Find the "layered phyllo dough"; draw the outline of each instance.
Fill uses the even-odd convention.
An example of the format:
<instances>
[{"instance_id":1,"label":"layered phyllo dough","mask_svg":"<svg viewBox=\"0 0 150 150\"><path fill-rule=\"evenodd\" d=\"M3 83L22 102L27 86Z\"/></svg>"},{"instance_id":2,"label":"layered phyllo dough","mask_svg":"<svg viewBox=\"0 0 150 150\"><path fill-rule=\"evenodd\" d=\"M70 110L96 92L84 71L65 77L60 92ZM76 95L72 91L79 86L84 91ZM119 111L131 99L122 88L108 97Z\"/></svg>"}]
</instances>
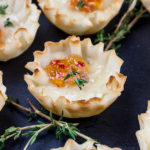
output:
<instances>
[{"instance_id":1,"label":"layered phyllo dough","mask_svg":"<svg viewBox=\"0 0 150 150\"><path fill-rule=\"evenodd\" d=\"M31 3L31 0L0 0L0 61L6 61L10 59L14 58L20 55L26 50L28 49L28 48L32 43L35 37L37 30L39 26L38 20L40 15L40 11L37 9L36 5Z\"/></svg>"},{"instance_id":2,"label":"layered phyllo dough","mask_svg":"<svg viewBox=\"0 0 150 150\"><path fill-rule=\"evenodd\" d=\"M32 75L26 74L25 79L29 90L40 103L48 110L58 115L61 115L63 110L65 117L73 118L86 117L92 116L98 114L102 112L116 100L121 94L124 88L124 85L127 77L120 73L120 69L122 65L123 60L119 58L116 54L114 50L103 52L104 43L100 43L96 45L92 44L90 39L88 38L82 41L81 42L79 37L72 36L59 42L46 42L44 51L36 51L34 54L34 61L27 63L26 68L32 72Z\"/></svg>"},{"instance_id":3,"label":"layered phyllo dough","mask_svg":"<svg viewBox=\"0 0 150 150\"><path fill-rule=\"evenodd\" d=\"M139 144L141 150L150 150L150 101L148 101L148 107L146 113L144 113L138 116L140 126L140 130L136 132L136 134Z\"/></svg>"},{"instance_id":4,"label":"layered phyllo dough","mask_svg":"<svg viewBox=\"0 0 150 150\"><path fill-rule=\"evenodd\" d=\"M50 150L122 150L119 148L111 148L107 146L99 144L96 145L96 147L92 144L95 144L91 141L88 141L82 144L79 144L74 141L75 140L70 139L68 140L67 141L64 147L63 147L52 149Z\"/></svg>"},{"instance_id":5,"label":"layered phyllo dough","mask_svg":"<svg viewBox=\"0 0 150 150\"><path fill-rule=\"evenodd\" d=\"M141 0L146 9L150 12L150 0Z\"/></svg>"},{"instance_id":6,"label":"layered phyllo dough","mask_svg":"<svg viewBox=\"0 0 150 150\"><path fill-rule=\"evenodd\" d=\"M117 15L122 5L123 1L124 0L38 0L40 6L43 11L47 17L52 23L65 32L72 35L85 35L92 34L99 31L99 30L103 28L111 21L113 17Z\"/></svg>"},{"instance_id":7,"label":"layered phyllo dough","mask_svg":"<svg viewBox=\"0 0 150 150\"><path fill-rule=\"evenodd\" d=\"M3 84L3 76L2 78L3 74L1 70L0 73L0 112L5 104L5 100L6 102L7 97L5 93L6 93L6 88Z\"/></svg>"}]
</instances>

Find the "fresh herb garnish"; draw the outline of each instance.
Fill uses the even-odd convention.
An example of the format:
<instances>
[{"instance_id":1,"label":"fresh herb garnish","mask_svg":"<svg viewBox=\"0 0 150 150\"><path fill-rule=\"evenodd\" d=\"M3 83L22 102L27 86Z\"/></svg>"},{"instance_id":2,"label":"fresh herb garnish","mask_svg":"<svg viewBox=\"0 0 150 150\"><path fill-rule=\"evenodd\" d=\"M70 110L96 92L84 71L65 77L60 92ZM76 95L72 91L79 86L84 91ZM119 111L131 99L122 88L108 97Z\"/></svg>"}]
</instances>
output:
<instances>
[{"instance_id":1,"label":"fresh herb garnish","mask_svg":"<svg viewBox=\"0 0 150 150\"><path fill-rule=\"evenodd\" d=\"M121 44L118 44L118 42L125 38L126 34L130 32L131 29L140 18L146 16L144 15L148 14L145 8L143 7L141 2L139 1L141 0L126 0L126 4L127 3L129 4L128 9L124 14L117 25L116 25L115 29L111 32L110 33L106 33L106 31L104 29L97 33L97 37L94 42L96 43L100 42L104 42L105 46L105 51L109 50L110 49L114 49L116 50L120 48L121 46Z\"/></svg>"},{"instance_id":2,"label":"fresh herb garnish","mask_svg":"<svg viewBox=\"0 0 150 150\"><path fill-rule=\"evenodd\" d=\"M83 0L80 0L77 5L78 10L79 9L82 8L85 4Z\"/></svg>"},{"instance_id":3,"label":"fresh herb garnish","mask_svg":"<svg viewBox=\"0 0 150 150\"><path fill-rule=\"evenodd\" d=\"M0 135L0 150L4 149L5 143L8 139L12 138L15 140L16 140L21 136L25 137L26 138L30 136L32 136L31 137L27 143L24 148L24 150L28 150L26 149L35 142L39 134L43 131L47 131L51 129L52 127L56 128L56 137L60 139L62 136L63 135L69 136L73 139L76 140L76 137L79 136L86 140L88 140L93 141L93 145L95 143L100 143L95 140L81 133L80 132L77 127L78 123L68 123L64 121L62 121L63 117L63 111L61 117L57 120L55 120L51 111L50 112L49 116L44 114L33 105L29 99L28 98L28 102L33 111L32 110L21 105L10 99L9 100L9 104L11 104L16 107L28 113L35 113L39 116L48 120L49 122L50 123L45 123L40 121L35 125L26 126L22 127L18 127L12 126L5 130L4 134L2 135Z\"/></svg>"},{"instance_id":4,"label":"fresh herb garnish","mask_svg":"<svg viewBox=\"0 0 150 150\"><path fill-rule=\"evenodd\" d=\"M11 22L9 18L8 17L4 23L4 27L13 27L13 23Z\"/></svg>"},{"instance_id":5,"label":"fresh herb garnish","mask_svg":"<svg viewBox=\"0 0 150 150\"><path fill-rule=\"evenodd\" d=\"M74 81L80 89L81 91L82 89L82 85L83 87L85 83L87 83L89 82L85 80L80 78L75 77L75 75L79 74L80 76L80 73L76 71L71 71L69 74L68 73L64 79L64 81L71 77L74 77Z\"/></svg>"},{"instance_id":6,"label":"fresh herb garnish","mask_svg":"<svg viewBox=\"0 0 150 150\"><path fill-rule=\"evenodd\" d=\"M1 15L5 15L6 14L6 10L8 7L8 5L2 5L4 6L0 5L0 13Z\"/></svg>"}]
</instances>

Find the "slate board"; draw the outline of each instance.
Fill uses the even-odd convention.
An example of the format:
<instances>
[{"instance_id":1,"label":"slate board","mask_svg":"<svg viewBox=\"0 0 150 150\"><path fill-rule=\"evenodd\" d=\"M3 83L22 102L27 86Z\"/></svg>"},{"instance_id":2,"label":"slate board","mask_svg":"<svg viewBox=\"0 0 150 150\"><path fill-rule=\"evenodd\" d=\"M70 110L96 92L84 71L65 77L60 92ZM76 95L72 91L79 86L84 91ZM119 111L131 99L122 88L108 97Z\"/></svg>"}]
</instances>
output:
<instances>
[{"instance_id":1,"label":"slate board","mask_svg":"<svg viewBox=\"0 0 150 150\"><path fill-rule=\"evenodd\" d=\"M139 128L137 117L138 114L146 111L147 101L150 97L150 18L145 18L140 20L137 24L132 30L131 34L127 35L127 38L121 42L122 46L118 52L120 57L125 61L121 71L124 74L128 76L124 91L115 103L113 103L111 107L101 114L93 117L82 119L78 119L70 120L66 119L67 121L78 122L80 123L79 128L81 132L86 134L98 140L103 144L113 147L120 147L124 150L139 150L138 144L135 135L135 133ZM44 42L49 41L58 41L64 39L68 36L51 24L42 13L40 20L41 25L36 36L35 40L30 48L21 56L6 63L0 63L0 70L3 70L4 74L4 83L7 87L7 94L13 98L19 98L21 106L22 105L29 107L25 99L29 97L33 102L36 106L41 107L32 95L28 92L26 83L25 83L23 78L24 74L28 72L24 67L26 63L33 60L33 52L36 50L43 50L43 46ZM2 134L5 129L13 125L18 126L22 126L34 124L37 122L28 123L27 120L28 116L21 111L17 110L12 110L6 105L4 109L0 113L0 134ZM55 130L49 131L51 132L41 134L37 139L36 143L29 147L29 150L48 150L53 147L63 146L68 137L65 137L61 140L56 139L55 134ZM26 143L27 143L27 139L21 138L16 141L10 140L6 143L4 150L22 150ZM84 142L79 137L78 142ZM112 27L113 23L108 26Z\"/></svg>"}]
</instances>

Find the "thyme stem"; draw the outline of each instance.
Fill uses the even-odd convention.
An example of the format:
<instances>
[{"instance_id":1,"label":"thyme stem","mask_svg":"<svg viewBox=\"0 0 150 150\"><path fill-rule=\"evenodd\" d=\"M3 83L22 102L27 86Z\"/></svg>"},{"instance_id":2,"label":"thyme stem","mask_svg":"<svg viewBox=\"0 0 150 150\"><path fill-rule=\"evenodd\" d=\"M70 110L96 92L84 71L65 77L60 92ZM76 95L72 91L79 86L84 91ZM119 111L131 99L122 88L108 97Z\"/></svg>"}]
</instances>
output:
<instances>
[{"instance_id":1,"label":"thyme stem","mask_svg":"<svg viewBox=\"0 0 150 150\"><path fill-rule=\"evenodd\" d=\"M32 140L33 140L34 136L39 134L41 132L47 129L53 125L51 124L49 124L45 126L37 131L30 139L27 143L25 147L24 146L24 150L27 150L28 146L30 145Z\"/></svg>"},{"instance_id":2,"label":"thyme stem","mask_svg":"<svg viewBox=\"0 0 150 150\"><path fill-rule=\"evenodd\" d=\"M8 135L5 140L7 140L15 136L17 134L15 133ZM4 135L3 134L3 136L4 136Z\"/></svg>"},{"instance_id":3,"label":"thyme stem","mask_svg":"<svg viewBox=\"0 0 150 150\"><path fill-rule=\"evenodd\" d=\"M118 50L116 49L120 48L121 44L116 45L116 42L118 42L125 38L125 36L143 15L147 13L147 10L145 9L140 1L141 0L130 0L130 2L128 2L129 5L127 10L121 18L118 24L112 33L106 33L104 29L102 30L97 34L97 38L95 40L96 43L101 42L103 42L105 46L104 51L108 51L109 49L113 49Z\"/></svg>"},{"instance_id":4,"label":"thyme stem","mask_svg":"<svg viewBox=\"0 0 150 150\"><path fill-rule=\"evenodd\" d=\"M31 108L33 109L36 114L50 121L50 120L49 116L43 113L36 108L32 103L29 98L27 100Z\"/></svg>"},{"instance_id":5,"label":"thyme stem","mask_svg":"<svg viewBox=\"0 0 150 150\"><path fill-rule=\"evenodd\" d=\"M18 131L22 132L22 131L30 129L35 129L33 128L38 127L42 128L35 133L36 134L37 134L52 126L57 127L61 127L61 128L65 125L67 130L69 131L69 124L67 122L53 119L52 121L50 118L50 117L41 112L34 106L30 100L31 99L27 99L28 102L30 106L36 114L52 122L53 123L46 124L34 125L22 127L17 127ZM94 141L93 142L93 143L96 142L97 142L97 141L88 136L83 134L76 130L73 130L74 133L80 137L86 140ZM23 110L28 113L29 111L25 111L28 110L27 108L22 106L11 100L9 100L11 104ZM7 136L5 140L6 140L13 137L18 133L16 132L14 133L13 133ZM27 150L27 147L30 145L31 141L32 140L34 135L33 135L28 142L25 147L24 150ZM74 126L76 126L79 124L77 123L73 123ZM29 108L30 112L32 113L32 112ZM4 135L0 136L3 137L4 137Z\"/></svg>"},{"instance_id":6,"label":"thyme stem","mask_svg":"<svg viewBox=\"0 0 150 150\"><path fill-rule=\"evenodd\" d=\"M12 100L9 99L9 103L23 110L28 113L32 113L33 112L29 109L25 107L20 105L21 104L18 104Z\"/></svg>"},{"instance_id":7,"label":"thyme stem","mask_svg":"<svg viewBox=\"0 0 150 150\"><path fill-rule=\"evenodd\" d=\"M45 114L40 111L34 106L29 98L27 98L27 102L28 102L30 106L36 114L45 119L49 121L51 121L49 116ZM9 103L18 108L28 113L33 113L31 110L19 104L18 104L12 100L9 99ZM73 123L73 125L77 126L80 124L78 123ZM55 119L54 121L56 121ZM63 122L62 120L61 122Z\"/></svg>"},{"instance_id":8,"label":"thyme stem","mask_svg":"<svg viewBox=\"0 0 150 150\"><path fill-rule=\"evenodd\" d=\"M108 43L105 49L105 51L108 51L114 42L122 36L126 34L127 32L124 30L122 30L118 33L120 34L118 34L111 39ZM142 10L144 9L142 8L141 7L140 12L127 26L127 29L130 30L137 22L146 11L146 9ZM121 26L123 21L122 22L122 18L121 21L117 27L115 31L115 33L118 32ZM127 16L125 15L124 17L123 15L123 19Z\"/></svg>"},{"instance_id":9,"label":"thyme stem","mask_svg":"<svg viewBox=\"0 0 150 150\"><path fill-rule=\"evenodd\" d=\"M132 0L132 2L130 2L129 7L127 11L120 20L118 25L117 26L116 30L115 31L115 32L119 31L120 28L124 22L127 16L128 16L135 6L137 2L137 0Z\"/></svg>"},{"instance_id":10,"label":"thyme stem","mask_svg":"<svg viewBox=\"0 0 150 150\"><path fill-rule=\"evenodd\" d=\"M135 17L133 21L128 25L128 28L131 29L135 24L142 16L143 14L147 12L147 10L145 8L144 11L142 7L141 12L141 13Z\"/></svg>"},{"instance_id":11,"label":"thyme stem","mask_svg":"<svg viewBox=\"0 0 150 150\"><path fill-rule=\"evenodd\" d=\"M19 127L20 131L31 129L35 128L36 127L43 127L48 125L50 124L41 124L39 125L34 125L22 127Z\"/></svg>"}]
</instances>

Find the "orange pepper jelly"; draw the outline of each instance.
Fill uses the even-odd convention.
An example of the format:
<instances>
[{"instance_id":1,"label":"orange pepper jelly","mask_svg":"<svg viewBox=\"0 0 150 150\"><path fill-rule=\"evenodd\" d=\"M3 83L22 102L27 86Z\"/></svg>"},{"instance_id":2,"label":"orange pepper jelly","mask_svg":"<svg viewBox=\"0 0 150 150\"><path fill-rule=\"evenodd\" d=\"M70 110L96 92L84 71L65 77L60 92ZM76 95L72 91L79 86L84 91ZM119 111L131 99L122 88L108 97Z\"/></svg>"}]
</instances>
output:
<instances>
[{"instance_id":1,"label":"orange pepper jelly","mask_svg":"<svg viewBox=\"0 0 150 150\"><path fill-rule=\"evenodd\" d=\"M2 40L2 32L0 28L0 44Z\"/></svg>"},{"instance_id":2,"label":"orange pepper jelly","mask_svg":"<svg viewBox=\"0 0 150 150\"><path fill-rule=\"evenodd\" d=\"M91 12L99 9L101 5L102 0L70 0L71 7L72 5L75 9L86 12Z\"/></svg>"},{"instance_id":3,"label":"orange pepper jelly","mask_svg":"<svg viewBox=\"0 0 150 150\"><path fill-rule=\"evenodd\" d=\"M77 55L69 55L69 56L63 59L57 59L51 60L49 64L44 68L45 70L48 74L51 82L57 86L59 87L63 87L67 85L70 86L75 86L74 77L81 78L87 80L88 80L88 65L84 59L81 56ZM77 74L73 77L70 77L66 80L64 80L65 77L73 71L76 71L80 73L81 74Z\"/></svg>"},{"instance_id":4,"label":"orange pepper jelly","mask_svg":"<svg viewBox=\"0 0 150 150\"><path fill-rule=\"evenodd\" d=\"M4 36L2 30L0 28L0 47L3 46L3 38Z\"/></svg>"}]
</instances>

